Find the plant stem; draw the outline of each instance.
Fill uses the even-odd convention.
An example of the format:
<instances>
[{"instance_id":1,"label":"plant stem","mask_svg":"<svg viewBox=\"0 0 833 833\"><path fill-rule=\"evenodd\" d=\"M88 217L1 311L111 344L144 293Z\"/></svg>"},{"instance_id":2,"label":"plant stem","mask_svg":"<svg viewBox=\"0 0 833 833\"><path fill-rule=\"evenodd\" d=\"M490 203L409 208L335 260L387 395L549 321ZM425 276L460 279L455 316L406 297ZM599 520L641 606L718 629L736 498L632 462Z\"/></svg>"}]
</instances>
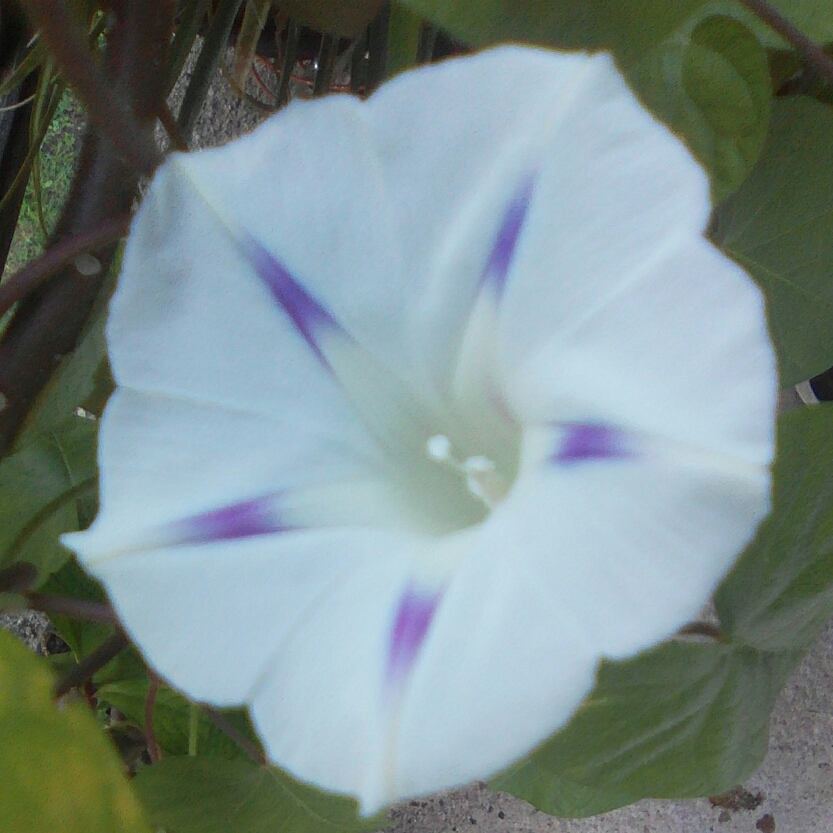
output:
<instances>
[{"instance_id":1,"label":"plant stem","mask_svg":"<svg viewBox=\"0 0 833 833\"><path fill-rule=\"evenodd\" d=\"M116 149L135 169L147 174L153 171L160 161L159 154L148 133L139 127L127 101L119 97L116 87L108 83L96 64L87 45L86 38L63 0L24 0L23 4L35 27L41 30L41 34L68 81L72 84L85 104L92 121L101 133L108 136Z\"/></svg>"},{"instance_id":2,"label":"plant stem","mask_svg":"<svg viewBox=\"0 0 833 833\"><path fill-rule=\"evenodd\" d=\"M787 18L765 0L740 0L740 2L791 45L829 84L833 85L833 60Z\"/></svg>"},{"instance_id":3,"label":"plant stem","mask_svg":"<svg viewBox=\"0 0 833 833\"><path fill-rule=\"evenodd\" d=\"M338 41L331 35L323 34L317 58L317 65L313 85L313 97L319 97L328 93L332 84L338 45Z\"/></svg>"},{"instance_id":4,"label":"plant stem","mask_svg":"<svg viewBox=\"0 0 833 833\"><path fill-rule=\"evenodd\" d=\"M37 579L37 569L30 563L23 561L19 561L11 564L8 568L0 570L0 593L25 593L27 589L33 585Z\"/></svg>"},{"instance_id":5,"label":"plant stem","mask_svg":"<svg viewBox=\"0 0 833 833\"><path fill-rule=\"evenodd\" d=\"M54 696L60 698L72 689L81 685L112 660L129 644L129 640L121 630L117 630L117 632L103 642L92 652L62 677L56 684Z\"/></svg>"},{"instance_id":6,"label":"plant stem","mask_svg":"<svg viewBox=\"0 0 833 833\"><path fill-rule=\"evenodd\" d=\"M223 59L230 34L242 0L220 0L203 43L196 65L185 93L178 117L178 122L182 135L186 141L190 140L192 131L210 86Z\"/></svg>"},{"instance_id":7,"label":"plant stem","mask_svg":"<svg viewBox=\"0 0 833 833\"><path fill-rule=\"evenodd\" d=\"M189 704L189 728L188 755L193 757L197 755L198 735L198 729L199 707L193 702Z\"/></svg>"},{"instance_id":8,"label":"plant stem","mask_svg":"<svg viewBox=\"0 0 833 833\"><path fill-rule=\"evenodd\" d=\"M65 266L72 263L78 256L116 241L126 235L129 229L130 215L121 215L103 221L96 227L59 241L41 256L27 265L0 286L0 318L4 315L16 302L43 284Z\"/></svg>"},{"instance_id":9,"label":"plant stem","mask_svg":"<svg viewBox=\"0 0 833 833\"><path fill-rule=\"evenodd\" d=\"M241 748L254 762L260 765L266 765L267 761L261 752L247 739L239 732L216 710L206 705L202 705L203 710L210 720Z\"/></svg>"},{"instance_id":10,"label":"plant stem","mask_svg":"<svg viewBox=\"0 0 833 833\"><path fill-rule=\"evenodd\" d=\"M39 592L26 593L27 602L30 608L44 613L64 616L68 618L97 623L118 625L118 619L111 606L107 603L95 602Z\"/></svg>"},{"instance_id":11,"label":"plant stem","mask_svg":"<svg viewBox=\"0 0 833 833\"><path fill-rule=\"evenodd\" d=\"M163 103L159 115L159 119L169 138L172 146L174 150L186 152L189 150L188 144L185 139L174 116L172 114L166 103Z\"/></svg>"},{"instance_id":12,"label":"plant stem","mask_svg":"<svg viewBox=\"0 0 833 833\"><path fill-rule=\"evenodd\" d=\"M85 277L72 267L61 269L51 280L23 298L0 337L0 458L9 453L39 395L66 354L72 352L99 298L116 247L112 243L92 252L102 266L101 274ZM166 53L177 3L171 0L109 0L114 25L109 31L100 70L109 87L119 90L129 99L136 129L152 138L165 82ZM51 243L98 227L104 220L130 212L140 177L108 135L86 131L78 171Z\"/></svg>"},{"instance_id":13,"label":"plant stem","mask_svg":"<svg viewBox=\"0 0 833 833\"><path fill-rule=\"evenodd\" d=\"M56 511L74 500L82 494L95 488L98 478L92 477L80 482L45 505L27 521L6 551L9 558L17 558L31 537L35 534L45 521L51 517Z\"/></svg>"},{"instance_id":14,"label":"plant stem","mask_svg":"<svg viewBox=\"0 0 833 833\"><path fill-rule=\"evenodd\" d=\"M276 97L276 104L278 108L285 106L290 100L290 83L297 57L301 34L301 27L291 18L288 24L286 49L280 74L279 88Z\"/></svg>"},{"instance_id":15,"label":"plant stem","mask_svg":"<svg viewBox=\"0 0 833 833\"><path fill-rule=\"evenodd\" d=\"M148 754L153 764L157 762L161 759L161 754L155 738L155 733L153 723L153 714L156 698L161 682L157 675L149 670L149 687L147 697L145 702L144 725L144 732L148 750Z\"/></svg>"}]
</instances>

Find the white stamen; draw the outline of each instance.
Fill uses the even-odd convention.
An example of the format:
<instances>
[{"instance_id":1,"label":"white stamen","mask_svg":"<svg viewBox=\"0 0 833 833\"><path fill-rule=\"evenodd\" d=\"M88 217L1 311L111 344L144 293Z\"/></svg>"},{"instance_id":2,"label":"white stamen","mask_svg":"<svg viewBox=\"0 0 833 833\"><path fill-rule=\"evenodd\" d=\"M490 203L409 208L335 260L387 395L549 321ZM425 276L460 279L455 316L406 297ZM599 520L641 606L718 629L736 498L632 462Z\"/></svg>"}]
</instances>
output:
<instances>
[{"instance_id":1,"label":"white stamen","mask_svg":"<svg viewBox=\"0 0 833 833\"><path fill-rule=\"evenodd\" d=\"M476 474L494 471L495 467L494 463L488 458L481 455L477 455L467 459L463 465L466 472L470 474Z\"/></svg>"},{"instance_id":2,"label":"white stamen","mask_svg":"<svg viewBox=\"0 0 833 833\"><path fill-rule=\"evenodd\" d=\"M449 461L451 458L451 444L449 438L444 435L439 434L430 437L426 443L426 449L429 455L434 459L440 461Z\"/></svg>"},{"instance_id":3,"label":"white stamen","mask_svg":"<svg viewBox=\"0 0 833 833\"><path fill-rule=\"evenodd\" d=\"M426 451L433 459L448 466L459 473L464 478L468 491L491 509L505 496L507 489L503 479L497 474L494 462L483 455L475 455L468 458L462 463L452 454L451 442L447 436L439 434L430 437L426 443Z\"/></svg>"},{"instance_id":4,"label":"white stamen","mask_svg":"<svg viewBox=\"0 0 833 833\"><path fill-rule=\"evenodd\" d=\"M494 462L480 454L467 459L463 465L463 469L466 473L466 483L470 492L481 500L491 510L505 495L507 491L506 485L501 477L496 473Z\"/></svg>"}]
</instances>

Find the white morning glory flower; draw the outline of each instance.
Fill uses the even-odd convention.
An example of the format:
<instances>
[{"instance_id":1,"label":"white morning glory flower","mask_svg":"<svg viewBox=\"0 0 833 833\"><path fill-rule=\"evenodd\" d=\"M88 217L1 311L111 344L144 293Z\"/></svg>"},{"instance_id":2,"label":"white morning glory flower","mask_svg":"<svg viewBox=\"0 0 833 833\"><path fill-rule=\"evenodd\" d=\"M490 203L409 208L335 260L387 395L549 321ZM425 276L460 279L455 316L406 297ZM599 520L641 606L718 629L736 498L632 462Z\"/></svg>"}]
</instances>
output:
<instances>
[{"instance_id":1,"label":"white morning glory flower","mask_svg":"<svg viewBox=\"0 0 833 833\"><path fill-rule=\"evenodd\" d=\"M192 698L222 706L247 703L270 758L304 781L357 796L365 813L395 800L487 777L524 755L564 724L591 687L600 657L624 658L667 637L696 614L768 510L776 376L760 293L744 273L703 239L710 208L707 179L680 142L639 105L607 57L504 48L403 74L363 103L346 96L293 105L248 136L219 149L171 157L157 173L134 222L109 320L108 341L117 387L100 425L101 510L93 527L66 540L105 586L127 629L158 672Z\"/></svg>"}]
</instances>

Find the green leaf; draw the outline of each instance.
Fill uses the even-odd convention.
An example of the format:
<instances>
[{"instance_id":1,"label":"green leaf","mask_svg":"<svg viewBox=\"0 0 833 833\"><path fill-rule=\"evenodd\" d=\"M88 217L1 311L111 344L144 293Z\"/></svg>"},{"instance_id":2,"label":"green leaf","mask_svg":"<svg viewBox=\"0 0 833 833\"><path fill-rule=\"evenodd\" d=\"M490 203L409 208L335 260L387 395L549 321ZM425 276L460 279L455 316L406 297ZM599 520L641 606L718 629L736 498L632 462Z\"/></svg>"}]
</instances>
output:
<instances>
[{"instance_id":1,"label":"green leaf","mask_svg":"<svg viewBox=\"0 0 833 833\"><path fill-rule=\"evenodd\" d=\"M819 44L833 43L833 5L827 0L767 0L769 5L778 11L803 33ZM749 9L737 2L725 5L731 9L732 14L749 23L762 43L767 47L784 48L787 44L773 29L754 15Z\"/></svg>"},{"instance_id":2,"label":"green leaf","mask_svg":"<svg viewBox=\"0 0 833 833\"><path fill-rule=\"evenodd\" d=\"M543 812L562 818L583 818L608 812L630 804L637 800L629 793L613 790L598 789L579 784L567 778L531 757L490 781L491 788L518 796Z\"/></svg>"},{"instance_id":3,"label":"green leaf","mask_svg":"<svg viewBox=\"0 0 833 833\"><path fill-rule=\"evenodd\" d=\"M251 763L199 757L166 757L153 766L140 771L133 784L152 821L177 833L293 833L339 833L343 831L377 830L386 824L383 816L362 819L357 816L357 802L348 798L325 793L297 782L284 772L272 767L261 767Z\"/></svg>"},{"instance_id":4,"label":"green leaf","mask_svg":"<svg viewBox=\"0 0 833 833\"><path fill-rule=\"evenodd\" d=\"M804 655L800 650L768 653L733 644L668 642L625 662L602 662L594 690L566 726L529 757L493 781L492 787L510 792L549 812L583 816L613 802L625 804L647 797L672 799L721 793L746 779L766 754L769 715L774 702L790 672ZM551 779L557 791L563 779L592 788L590 808L575 807L575 795L547 794L545 789Z\"/></svg>"},{"instance_id":5,"label":"green leaf","mask_svg":"<svg viewBox=\"0 0 833 833\"><path fill-rule=\"evenodd\" d=\"M93 421L71 415L50 432L30 432L28 442L0 463L0 569L18 560L28 561L36 567L41 581L65 562L70 553L57 541L59 533L77 530L91 521L94 510L94 477L96 469L95 448L96 425Z\"/></svg>"},{"instance_id":6,"label":"green leaf","mask_svg":"<svg viewBox=\"0 0 833 833\"><path fill-rule=\"evenodd\" d=\"M34 418L21 439L21 443L27 443L33 433L53 431L74 414L76 408L83 406L92 400L102 403L112 390L112 381L109 374L106 352L105 328L107 316L107 303L115 283L115 277L119 272L121 260L121 248L114 258L93 313L75 350L65 357L39 398L34 411Z\"/></svg>"},{"instance_id":7,"label":"green leaf","mask_svg":"<svg viewBox=\"0 0 833 833\"><path fill-rule=\"evenodd\" d=\"M629 76L646 104L685 139L693 153L710 174L713 202L722 201L746 178L759 156L767 133L771 96L769 70L765 52L749 29L731 17L717 15L704 18L689 32L678 32L648 53L630 72Z\"/></svg>"},{"instance_id":8,"label":"green leaf","mask_svg":"<svg viewBox=\"0 0 833 833\"><path fill-rule=\"evenodd\" d=\"M100 584L90 577L80 566L75 557L70 557L62 567L51 575L41 588L43 592L85 601L106 602L106 595ZM53 614L51 618L61 636L78 659L89 653L102 641L113 632L110 626L67 619L62 615ZM90 634L96 634L92 639Z\"/></svg>"},{"instance_id":9,"label":"green leaf","mask_svg":"<svg viewBox=\"0 0 833 833\"><path fill-rule=\"evenodd\" d=\"M412 12L404 5L398 2L393 2L391 7L388 31L388 42L386 76L390 77L397 73L413 67L416 63L422 27L422 18Z\"/></svg>"},{"instance_id":10,"label":"green leaf","mask_svg":"<svg viewBox=\"0 0 833 833\"><path fill-rule=\"evenodd\" d=\"M465 42L475 46L486 46L507 41L529 43L559 48L575 48L591 50L611 49L624 64L637 61L648 51L677 31L703 3L697 0L643 0L637 6L630 0L515 0L511 4L501 0L402 0L416 13L434 22Z\"/></svg>"},{"instance_id":11,"label":"green leaf","mask_svg":"<svg viewBox=\"0 0 833 833\"><path fill-rule=\"evenodd\" d=\"M79 565L74 557L70 557L61 568L50 576L40 589L43 592L85 601L106 602L106 596L100 584L90 577ZM50 614L50 618L59 634L69 647L77 662L88 655L115 632L115 627L109 625L72 619L56 614ZM93 681L100 686L117 681L141 679L147 681L146 669L137 651L131 645L94 675Z\"/></svg>"},{"instance_id":12,"label":"green leaf","mask_svg":"<svg viewBox=\"0 0 833 833\"><path fill-rule=\"evenodd\" d=\"M117 755L85 703L64 703L59 710L52 697L52 679L47 666L8 633L0 630L0 725L2 729L0 748L0 802L3 830L33 833L149 833L142 809L124 775Z\"/></svg>"},{"instance_id":13,"label":"green leaf","mask_svg":"<svg viewBox=\"0 0 833 833\"><path fill-rule=\"evenodd\" d=\"M167 686L160 686L155 699L153 724L156 742L164 752L173 755L187 755L189 748L189 721L191 704L185 697ZM137 726L143 727L145 705L149 686L147 679L142 679L113 682L100 687L97 691L97 697L118 709ZM197 724L197 751L200 756L220 757L229 760L247 760L246 753L207 717L203 711L199 710ZM230 724L256 747L261 746L244 709L222 710L222 715Z\"/></svg>"},{"instance_id":14,"label":"green leaf","mask_svg":"<svg viewBox=\"0 0 833 833\"><path fill-rule=\"evenodd\" d=\"M720 201L740 184L754 165L766 136L770 102L770 82L766 55L752 31L730 16L710 14L709 9L716 4L700 0L647 0L636 6L627 0L593 0L579 4L571 0L521 0L508 6L500 0L472 3L461 0L405 0L407 5L471 44L482 46L509 40L562 48L610 49L642 100L680 134L711 176L713 200Z\"/></svg>"},{"instance_id":15,"label":"green leaf","mask_svg":"<svg viewBox=\"0 0 833 833\"><path fill-rule=\"evenodd\" d=\"M724 630L734 638L768 651L810 647L833 612L833 478L833 404L796 410L781 417L778 438L778 455L774 471L775 488L773 510L756 537L718 589L715 601Z\"/></svg>"},{"instance_id":16,"label":"green leaf","mask_svg":"<svg viewBox=\"0 0 833 833\"><path fill-rule=\"evenodd\" d=\"M266 23L271 6L271 0L247 0L244 14L237 37L232 65L231 76L241 90L245 90L246 83L255 60L259 38Z\"/></svg>"},{"instance_id":17,"label":"green leaf","mask_svg":"<svg viewBox=\"0 0 833 833\"><path fill-rule=\"evenodd\" d=\"M737 0L642 0L638 4L628 0L516 0L510 4L501 0L403 0L418 13L438 24L466 42L479 46L508 41L518 41L564 48L611 49L626 63L638 58L688 21L692 23L710 14L731 15L751 28L763 45L782 48L786 44L771 28ZM827 0L768 0L771 4L804 33L819 43L833 42L833 5Z\"/></svg>"},{"instance_id":18,"label":"green leaf","mask_svg":"<svg viewBox=\"0 0 833 833\"><path fill-rule=\"evenodd\" d=\"M731 256L747 269L764 291L767 299L770 327L779 361L781 387L786 387L819 374L833 364L833 170L833 110L808 98L778 100L773 108L770 134L761 156L749 178L717 211L714 240Z\"/></svg>"}]
</instances>

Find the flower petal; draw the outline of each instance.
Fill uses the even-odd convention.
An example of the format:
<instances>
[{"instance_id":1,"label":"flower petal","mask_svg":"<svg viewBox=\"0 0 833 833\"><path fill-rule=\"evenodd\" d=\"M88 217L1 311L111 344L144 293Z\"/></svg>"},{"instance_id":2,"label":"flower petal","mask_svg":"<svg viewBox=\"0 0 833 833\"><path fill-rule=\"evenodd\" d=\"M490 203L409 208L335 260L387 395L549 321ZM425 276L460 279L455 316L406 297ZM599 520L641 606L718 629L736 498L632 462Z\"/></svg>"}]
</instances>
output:
<instances>
[{"instance_id":1,"label":"flower petal","mask_svg":"<svg viewBox=\"0 0 833 833\"><path fill-rule=\"evenodd\" d=\"M761 294L744 273L701 238L690 237L665 254L647 274L570 329L554 337L507 376L510 404L526 421L600 421L690 444L756 464L769 464L774 450L774 412L777 390L777 373L766 327Z\"/></svg>"},{"instance_id":2,"label":"flower petal","mask_svg":"<svg viewBox=\"0 0 833 833\"><path fill-rule=\"evenodd\" d=\"M330 426L327 413L309 414L308 420L295 422L289 413L282 420L162 395L144 393L121 387L111 396L99 430L100 510L91 529L65 537L66 542L92 566L100 557L173 542L171 524L234 504L283 492L290 513L285 520L290 524L365 522L387 516L391 524L399 516L387 477L372 445L354 442L349 432L340 435L338 425Z\"/></svg>"},{"instance_id":3,"label":"flower petal","mask_svg":"<svg viewBox=\"0 0 833 833\"><path fill-rule=\"evenodd\" d=\"M612 64L607 62L594 73L593 82L573 104L565 119L551 126L543 141L546 149L537 168L532 197L509 274L501 314L501 330L509 369L515 367L558 333L575 326L575 321L591 314L630 283L639 279L678 238L703 234L710 212L708 178L676 137L642 108Z\"/></svg>"},{"instance_id":4,"label":"flower petal","mask_svg":"<svg viewBox=\"0 0 833 833\"><path fill-rule=\"evenodd\" d=\"M748 466L744 477L732 469L721 469L722 459L646 441L633 443L634 456L566 465L549 462L521 477L511 494L482 527L481 536L447 588L413 672L397 734L397 791L401 796L422 793L484 777L524 755L564 724L592 686L595 666L602 657L626 657L667 637L697 614L738 551L748 541L768 507L769 474L766 467Z\"/></svg>"},{"instance_id":5,"label":"flower petal","mask_svg":"<svg viewBox=\"0 0 833 833\"><path fill-rule=\"evenodd\" d=\"M593 460L607 460L627 458L631 455L626 434L615 427L601 423L569 423L559 426L561 435L550 458L550 462L565 465L579 464Z\"/></svg>"},{"instance_id":6,"label":"flower petal","mask_svg":"<svg viewBox=\"0 0 833 833\"><path fill-rule=\"evenodd\" d=\"M301 633L326 620L331 651L325 655L325 646L308 643L307 659L315 655L325 671L322 679L293 665L297 687L321 681L323 688L319 695L330 706L342 694L336 665L326 665L353 643L354 636L377 624L370 615L355 616L356 605L374 607L377 592L389 601L410 578L410 562L402 553L410 544L394 531L358 530L316 530L153 550L100 561L95 568L132 639L161 675L192 698L222 706L241 705L249 699L265 677L274 674L275 657L283 657ZM312 704L293 710L289 692L268 704L275 717L293 726L292 731L317 734L322 716ZM333 618L329 599L346 587L352 588L351 613ZM349 672L356 682L372 687L381 680L381 674L365 678L366 667L357 665ZM373 711L362 711L365 702L350 704L350 720L357 725L373 717ZM353 575L376 575L379 587L366 583L360 596ZM329 756L325 743L313 743L309 755ZM352 666L353 659L348 652L338 661ZM384 649L376 654L380 669L384 662ZM153 576L153 593L148 593L148 576ZM375 637L383 642L387 636L382 628ZM367 570L367 561L373 556L373 571ZM380 564L379 551L388 555Z\"/></svg>"},{"instance_id":7,"label":"flower petal","mask_svg":"<svg viewBox=\"0 0 833 833\"><path fill-rule=\"evenodd\" d=\"M610 58L509 47L425 68L416 77L403 73L362 104L346 96L290 107L229 147L174 158L177 166L228 225L246 229L334 316L348 333L407 380L449 381L450 365L507 210L544 155L554 154L554 128L591 93L599 76L617 76ZM315 181L323 187L307 188L304 183Z\"/></svg>"},{"instance_id":8,"label":"flower petal","mask_svg":"<svg viewBox=\"0 0 833 833\"><path fill-rule=\"evenodd\" d=\"M249 699L253 718L270 757L298 776L327 789L358 795L363 814L371 814L400 797L395 755L400 703L396 689L404 685L434 613L431 600L437 598L448 576L437 550L445 549L453 565L470 539L465 534L460 539L440 544L432 539L380 540L366 551L367 558L329 588L315 610L298 622L286 639L271 656L267 670ZM394 662L397 679L390 678Z\"/></svg>"},{"instance_id":9,"label":"flower petal","mask_svg":"<svg viewBox=\"0 0 833 833\"><path fill-rule=\"evenodd\" d=\"M370 447L365 430L336 381L323 371L316 356L258 274L241 243L195 189L182 157L173 157L160 169L136 216L118 287L111 304L107 335L114 375L118 385L161 395L205 403L272 418L279 424L306 427L326 423L349 444Z\"/></svg>"}]
</instances>

